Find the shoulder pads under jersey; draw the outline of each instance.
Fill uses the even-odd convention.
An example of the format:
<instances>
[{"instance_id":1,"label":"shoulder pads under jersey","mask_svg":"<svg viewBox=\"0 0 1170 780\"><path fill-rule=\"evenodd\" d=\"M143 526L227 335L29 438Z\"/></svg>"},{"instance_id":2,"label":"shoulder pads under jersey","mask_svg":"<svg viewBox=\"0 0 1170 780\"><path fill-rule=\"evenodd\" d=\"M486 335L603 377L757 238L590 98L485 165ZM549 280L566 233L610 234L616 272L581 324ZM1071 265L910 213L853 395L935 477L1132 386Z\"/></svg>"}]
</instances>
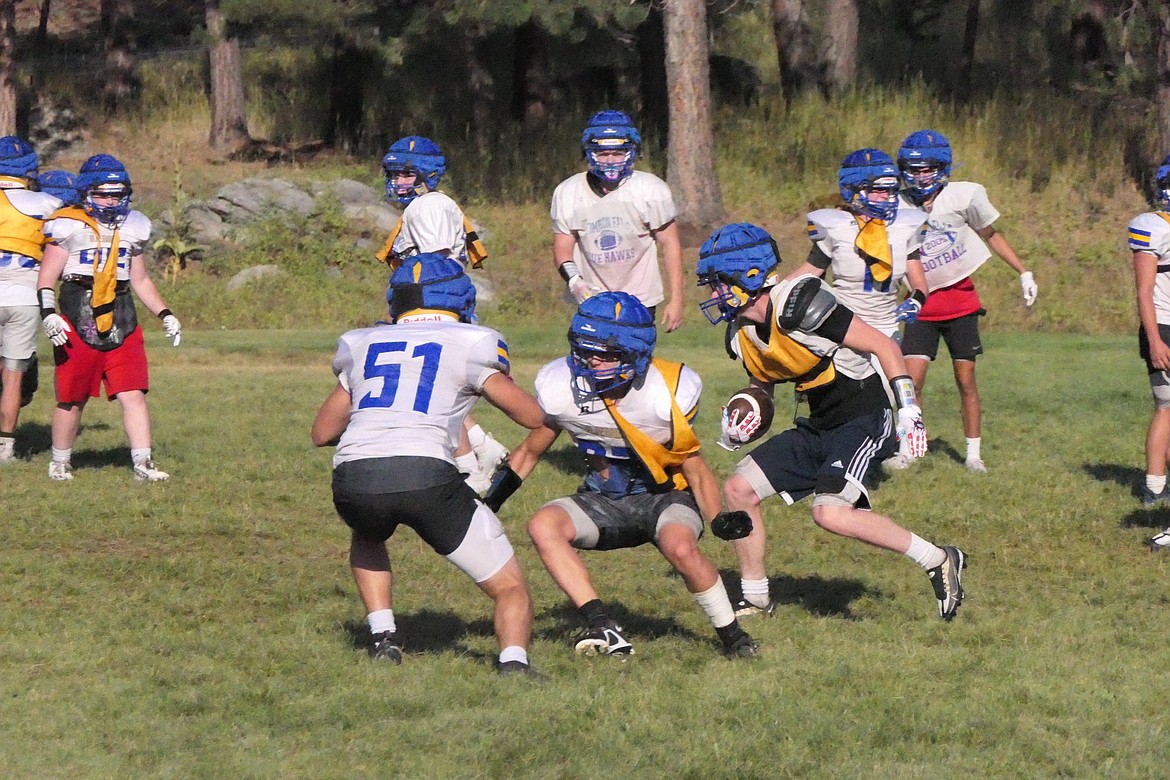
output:
<instances>
[{"instance_id":1,"label":"shoulder pads under jersey","mask_svg":"<svg viewBox=\"0 0 1170 780\"><path fill-rule=\"evenodd\" d=\"M784 331L795 331L812 332L824 322L837 306L837 300L829 288L817 277L808 276L795 280L783 302L783 306L777 317L777 322Z\"/></svg>"}]
</instances>

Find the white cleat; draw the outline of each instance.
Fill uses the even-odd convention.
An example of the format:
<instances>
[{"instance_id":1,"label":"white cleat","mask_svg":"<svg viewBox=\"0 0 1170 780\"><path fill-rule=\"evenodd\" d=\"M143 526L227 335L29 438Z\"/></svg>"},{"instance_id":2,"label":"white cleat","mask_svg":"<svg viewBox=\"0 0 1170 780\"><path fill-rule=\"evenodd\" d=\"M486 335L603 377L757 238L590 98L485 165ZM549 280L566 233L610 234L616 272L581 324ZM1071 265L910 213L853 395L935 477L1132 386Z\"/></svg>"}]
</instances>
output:
<instances>
[{"instance_id":1,"label":"white cleat","mask_svg":"<svg viewBox=\"0 0 1170 780\"><path fill-rule=\"evenodd\" d=\"M72 468L70 462L65 462L51 461L48 470L48 474L51 480L56 481L69 481L73 479Z\"/></svg>"},{"instance_id":2,"label":"white cleat","mask_svg":"<svg viewBox=\"0 0 1170 780\"><path fill-rule=\"evenodd\" d=\"M969 472L982 474L989 472L983 461L979 457L969 458L965 461L965 467Z\"/></svg>"},{"instance_id":3,"label":"white cleat","mask_svg":"<svg viewBox=\"0 0 1170 780\"><path fill-rule=\"evenodd\" d=\"M133 469L135 479L140 482L157 482L169 479L169 474L157 468L152 459L148 459L138 464L135 464Z\"/></svg>"}]
</instances>

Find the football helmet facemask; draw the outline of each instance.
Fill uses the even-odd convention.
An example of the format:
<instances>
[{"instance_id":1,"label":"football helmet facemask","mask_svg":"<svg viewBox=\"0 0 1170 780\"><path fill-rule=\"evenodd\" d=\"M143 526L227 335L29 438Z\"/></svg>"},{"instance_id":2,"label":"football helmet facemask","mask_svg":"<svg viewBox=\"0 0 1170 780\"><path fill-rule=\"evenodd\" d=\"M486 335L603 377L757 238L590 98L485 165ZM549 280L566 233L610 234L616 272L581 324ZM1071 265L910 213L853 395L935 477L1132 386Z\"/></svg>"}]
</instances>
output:
<instances>
[{"instance_id":1,"label":"football helmet facemask","mask_svg":"<svg viewBox=\"0 0 1170 780\"><path fill-rule=\"evenodd\" d=\"M446 169L446 160L438 145L429 139L421 136L409 136L399 140L392 144L383 159L382 165L386 180L385 191L387 199L406 205L420 195L437 188L440 180ZM414 181L410 184L398 185L397 178L400 173L414 174Z\"/></svg>"},{"instance_id":2,"label":"football helmet facemask","mask_svg":"<svg viewBox=\"0 0 1170 780\"><path fill-rule=\"evenodd\" d=\"M866 148L851 153L844 159L838 173L839 189L844 202L858 215L890 222L896 217L898 203L899 171L892 158L880 149ZM884 197L880 198L873 197L877 193L883 193Z\"/></svg>"},{"instance_id":3,"label":"football helmet facemask","mask_svg":"<svg viewBox=\"0 0 1170 780\"><path fill-rule=\"evenodd\" d=\"M631 174L641 146L640 134L627 114L614 110L599 111L591 117L582 135L581 145L589 173L605 184L617 184ZM621 153L620 159L609 159L614 155L606 153Z\"/></svg>"},{"instance_id":4,"label":"football helmet facemask","mask_svg":"<svg viewBox=\"0 0 1170 780\"><path fill-rule=\"evenodd\" d=\"M898 152L898 164L905 190L911 201L921 205L929 196L945 187L951 174L953 158L951 146L945 136L935 130L921 130L913 133L904 140Z\"/></svg>"}]
</instances>

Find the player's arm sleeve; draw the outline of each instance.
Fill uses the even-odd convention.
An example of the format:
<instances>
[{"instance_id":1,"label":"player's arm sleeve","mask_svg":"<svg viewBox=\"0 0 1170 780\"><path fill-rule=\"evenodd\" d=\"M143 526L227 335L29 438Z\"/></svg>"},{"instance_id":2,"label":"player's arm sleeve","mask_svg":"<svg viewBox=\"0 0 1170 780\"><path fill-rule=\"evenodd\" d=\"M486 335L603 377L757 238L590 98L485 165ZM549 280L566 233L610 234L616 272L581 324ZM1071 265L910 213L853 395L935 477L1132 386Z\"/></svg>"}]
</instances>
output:
<instances>
[{"instance_id":1,"label":"player's arm sleeve","mask_svg":"<svg viewBox=\"0 0 1170 780\"><path fill-rule=\"evenodd\" d=\"M572 223L573 211L571 201L571 188L569 184L571 180L566 180L555 189L550 206L550 219L552 223L553 233L573 234L575 228Z\"/></svg>"},{"instance_id":2,"label":"player's arm sleeve","mask_svg":"<svg viewBox=\"0 0 1170 780\"><path fill-rule=\"evenodd\" d=\"M972 190L970 199L963 213L964 218L969 226L976 231L982 230L992 225L1000 216L1000 212L991 204L984 186L979 184L971 183Z\"/></svg>"},{"instance_id":3,"label":"player's arm sleeve","mask_svg":"<svg viewBox=\"0 0 1170 780\"><path fill-rule=\"evenodd\" d=\"M693 422L698 411L702 388L702 381L697 372L684 365L681 371L678 388L675 394L675 400L689 422Z\"/></svg>"},{"instance_id":4,"label":"player's arm sleeve","mask_svg":"<svg viewBox=\"0 0 1170 780\"><path fill-rule=\"evenodd\" d=\"M814 243L811 247L806 262L813 267L824 271L830 268L832 262L831 258L826 252L823 243Z\"/></svg>"},{"instance_id":5,"label":"player's arm sleeve","mask_svg":"<svg viewBox=\"0 0 1170 780\"><path fill-rule=\"evenodd\" d=\"M507 345L501 335L490 330L474 343L471 349L467 363L467 381L477 392L481 392L484 384L491 375L501 373L510 378L510 359Z\"/></svg>"},{"instance_id":6,"label":"player's arm sleeve","mask_svg":"<svg viewBox=\"0 0 1170 780\"><path fill-rule=\"evenodd\" d=\"M647 180L649 184L647 196L645 203L645 220L648 227L653 231L661 230L673 222L677 216L677 209L672 193L667 184L656 177Z\"/></svg>"},{"instance_id":7,"label":"player's arm sleeve","mask_svg":"<svg viewBox=\"0 0 1170 780\"><path fill-rule=\"evenodd\" d=\"M332 372L337 376L339 382L347 391L351 391L348 374L353 365L353 358L351 348L347 341L342 337L338 343L338 348L331 365Z\"/></svg>"}]
</instances>

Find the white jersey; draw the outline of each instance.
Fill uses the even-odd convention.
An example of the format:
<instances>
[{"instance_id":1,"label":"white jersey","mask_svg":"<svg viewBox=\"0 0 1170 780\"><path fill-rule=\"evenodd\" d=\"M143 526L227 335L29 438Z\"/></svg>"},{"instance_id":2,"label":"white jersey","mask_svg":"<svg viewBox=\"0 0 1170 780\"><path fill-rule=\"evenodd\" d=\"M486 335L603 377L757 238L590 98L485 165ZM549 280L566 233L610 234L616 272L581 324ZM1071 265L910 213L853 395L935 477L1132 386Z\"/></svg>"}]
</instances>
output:
<instances>
[{"instance_id":1,"label":"white jersey","mask_svg":"<svg viewBox=\"0 0 1170 780\"><path fill-rule=\"evenodd\" d=\"M498 332L485 327L448 320L393 324L349 331L341 336L332 368L342 385L350 392L352 405L349 423L341 437L333 461L334 466L350 460L396 456L430 457L454 463L454 453L465 417L482 391L484 383L494 374L509 371L507 346Z\"/></svg>"},{"instance_id":2,"label":"white jersey","mask_svg":"<svg viewBox=\"0 0 1170 780\"><path fill-rule=\"evenodd\" d=\"M418 253L439 253L466 265L468 261L466 251L466 231L463 212L451 197L439 191L428 191L412 200L405 208L401 217L402 227L392 246L392 255L405 258Z\"/></svg>"},{"instance_id":3,"label":"white jersey","mask_svg":"<svg viewBox=\"0 0 1170 780\"><path fill-rule=\"evenodd\" d=\"M581 450L589 454L617 460L626 460L634 457L609 411L600 403L591 405L590 410L584 413L574 400L568 358L560 358L545 365L535 379L536 397L545 414L554 419L557 427L567 432ZM673 430L671 395L665 379L652 364L642 386L631 390L617 402L617 411L637 429L665 446L669 446ZM681 410L688 416L697 408L702 387L698 373L683 365L675 398Z\"/></svg>"},{"instance_id":4,"label":"white jersey","mask_svg":"<svg viewBox=\"0 0 1170 780\"><path fill-rule=\"evenodd\" d=\"M1148 212L1139 215L1130 222L1128 228L1128 247L1133 252L1149 252L1157 258L1158 270L1155 279L1153 295L1157 322L1161 325L1170 325L1170 223L1154 212Z\"/></svg>"},{"instance_id":5,"label":"white jersey","mask_svg":"<svg viewBox=\"0 0 1170 780\"><path fill-rule=\"evenodd\" d=\"M889 335L897 329L895 310L898 304L898 291L905 277L908 257L921 248L927 215L924 211L908 204L900 204L895 220L886 227L891 250L892 274L885 282L876 282L854 244L861 229L853 214L843 209L821 209L807 214L809 239L831 260L832 285L839 298L865 322Z\"/></svg>"},{"instance_id":6,"label":"white jersey","mask_svg":"<svg viewBox=\"0 0 1170 780\"><path fill-rule=\"evenodd\" d=\"M37 306L36 285L38 273L38 260L20 253L0 250L0 306ZM24 215L43 220L61 206L61 200L47 193L36 192L21 188L4 188L3 193L14 208Z\"/></svg>"},{"instance_id":7,"label":"white jersey","mask_svg":"<svg viewBox=\"0 0 1170 780\"><path fill-rule=\"evenodd\" d=\"M563 181L554 192L550 212L554 233L575 235L576 241L574 256L584 281L597 290L623 291L635 296L648 308L664 301L663 282L658 263L656 242L651 232L661 229L675 219L677 212L669 187L655 175L635 170L617 188L600 197L590 186L585 172L581 172Z\"/></svg>"},{"instance_id":8,"label":"white jersey","mask_svg":"<svg viewBox=\"0 0 1170 780\"><path fill-rule=\"evenodd\" d=\"M929 208L926 233L921 252L921 259L927 280L929 292L952 285L970 276L991 257L991 252L976 231L992 225L1001 215L990 202L984 186L971 182L950 182L936 195Z\"/></svg>"},{"instance_id":9,"label":"white jersey","mask_svg":"<svg viewBox=\"0 0 1170 780\"><path fill-rule=\"evenodd\" d=\"M44 230L48 239L68 251L68 257L62 276L94 277L94 262L99 251L99 240L87 223L67 217L57 217L46 222ZM117 231L118 239L116 279L120 281L129 281L131 258L143 254L151 233L151 221L141 212L132 210ZM101 266L109 254L115 229L99 222L101 236L100 240Z\"/></svg>"}]
</instances>

